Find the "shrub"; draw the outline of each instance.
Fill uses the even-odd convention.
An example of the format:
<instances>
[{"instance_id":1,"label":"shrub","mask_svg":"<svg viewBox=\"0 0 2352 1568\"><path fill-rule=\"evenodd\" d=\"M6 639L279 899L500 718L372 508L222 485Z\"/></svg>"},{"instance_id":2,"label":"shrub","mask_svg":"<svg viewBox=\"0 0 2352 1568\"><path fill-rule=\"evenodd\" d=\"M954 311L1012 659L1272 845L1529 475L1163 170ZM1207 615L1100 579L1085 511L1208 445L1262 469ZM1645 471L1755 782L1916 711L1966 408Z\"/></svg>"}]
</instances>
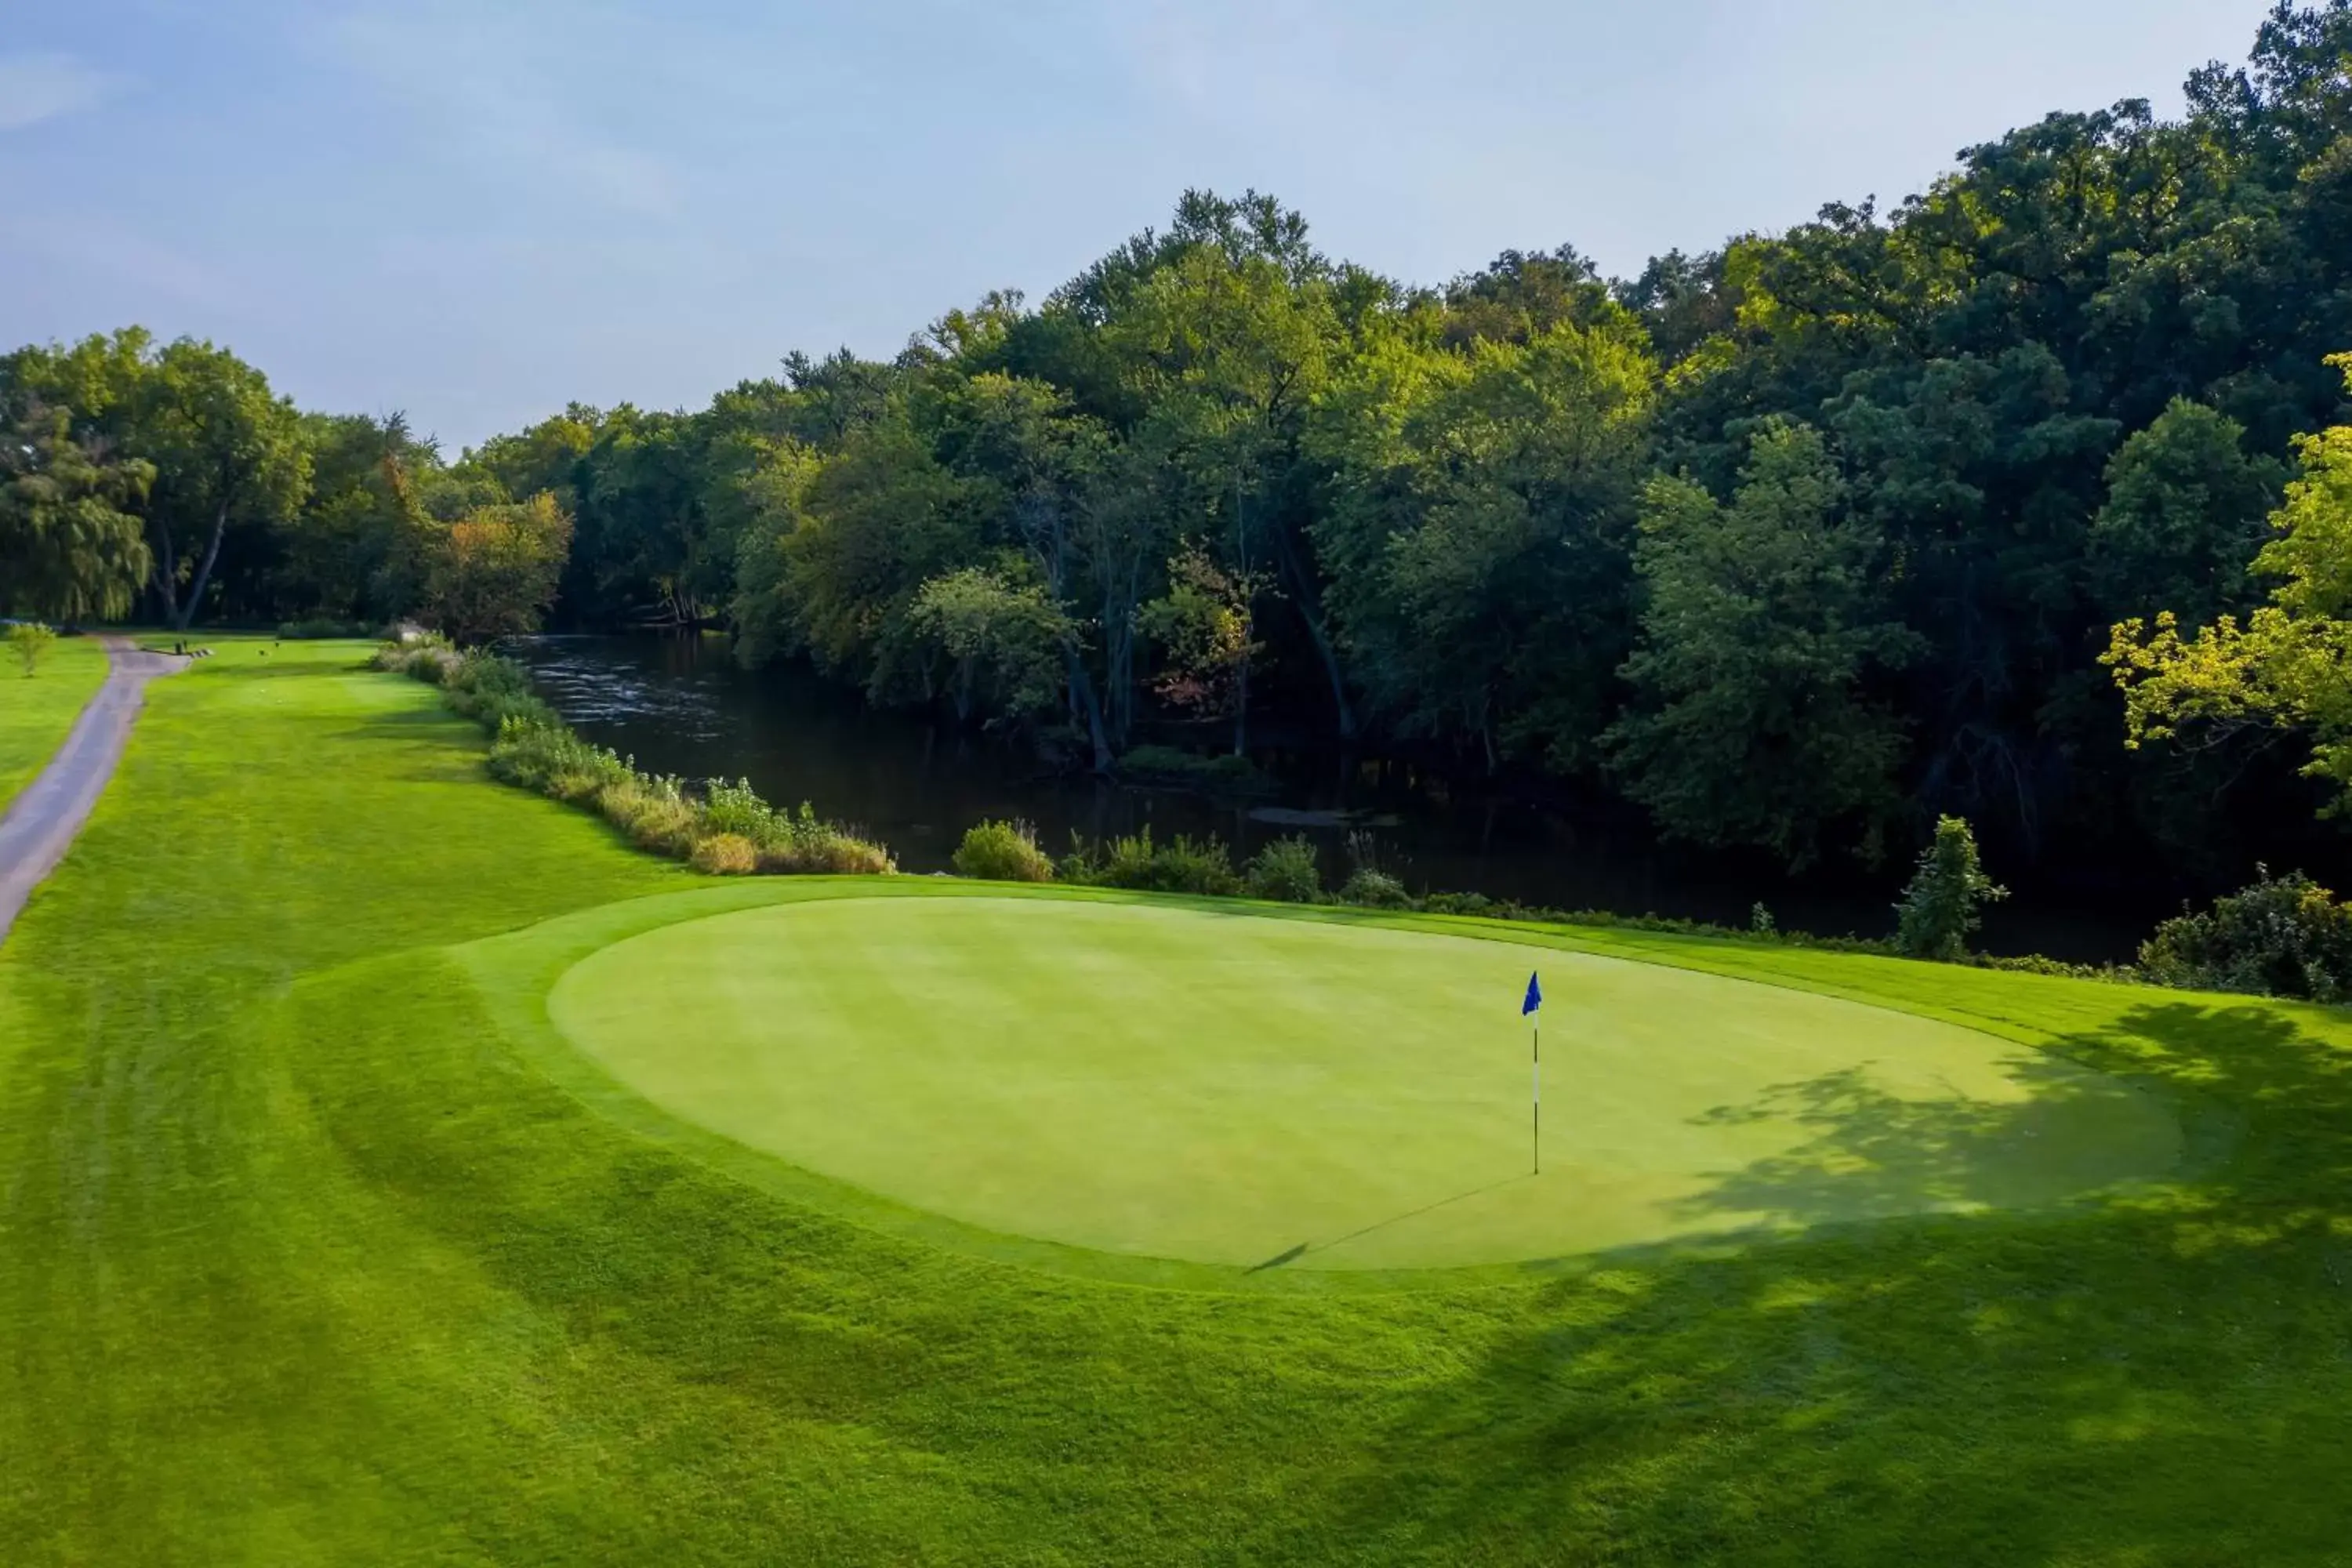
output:
<instances>
[{"instance_id":1,"label":"shrub","mask_svg":"<svg viewBox=\"0 0 2352 1568\"><path fill-rule=\"evenodd\" d=\"M56 639L56 633L46 625L37 622L19 622L9 627L6 639L12 651L21 663L23 677L29 679L36 675L38 666Z\"/></svg>"},{"instance_id":2,"label":"shrub","mask_svg":"<svg viewBox=\"0 0 2352 1568\"><path fill-rule=\"evenodd\" d=\"M788 837L793 825L769 805L750 784L748 779L740 779L733 785L716 780L707 789L704 806L706 823L712 831L740 836L761 849Z\"/></svg>"},{"instance_id":3,"label":"shrub","mask_svg":"<svg viewBox=\"0 0 2352 1568\"><path fill-rule=\"evenodd\" d=\"M2162 923L2139 951L2139 964L2148 977L2167 985L2266 994L2333 1002L2352 997L2352 909L2299 871L2273 879L2263 868L2256 883L2219 900L2204 913L2185 912Z\"/></svg>"},{"instance_id":4,"label":"shrub","mask_svg":"<svg viewBox=\"0 0 2352 1568\"><path fill-rule=\"evenodd\" d=\"M1920 856L1916 868L1898 904L1897 949L1907 956L1957 963L1967 957L1966 939L1981 923L1980 904L2006 898L2007 892L1984 872L1970 826L1963 817L1941 816L1932 843Z\"/></svg>"},{"instance_id":5,"label":"shrub","mask_svg":"<svg viewBox=\"0 0 2352 1568\"><path fill-rule=\"evenodd\" d=\"M457 652L442 640L424 639L409 644L387 644L374 656L373 668L396 673L436 686L444 685L462 660Z\"/></svg>"},{"instance_id":6,"label":"shrub","mask_svg":"<svg viewBox=\"0 0 2352 1568\"><path fill-rule=\"evenodd\" d=\"M1242 879L1234 872L1225 845L1215 837L1199 842L1181 835L1168 844L1156 844L1149 825L1139 834L1112 840L1108 846L1091 852L1078 845L1063 863L1061 874L1066 880L1130 889L1229 896L1242 890Z\"/></svg>"},{"instance_id":7,"label":"shrub","mask_svg":"<svg viewBox=\"0 0 2352 1568\"><path fill-rule=\"evenodd\" d=\"M635 771L614 752L586 742L562 722L511 714L501 721L487 763L494 778L568 800L584 799L602 788L633 779Z\"/></svg>"},{"instance_id":8,"label":"shrub","mask_svg":"<svg viewBox=\"0 0 2352 1568\"><path fill-rule=\"evenodd\" d=\"M1337 894L1340 902L1371 908L1396 909L1411 907L1412 900L1403 883L1397 879L1369 865L1358 867Z\"/></svg>"},{"instance_id":9,"label":"shrub","mask_svg":"<svg viewBox=\"0 0 2352 1568\"><path fill-rule=\"evenodd\" d=\"M439 682L452 709L495 731L509 717L520 717L551 724L562 724L561 717L531 690L528 669L511 659L478 651L456 656L453 662L445 660Z\"/></svg>"},{"instance_id":10,"label":"shrub","mask_svg":"<svg viewBox=\"0 0 2352 1568\"><path fill-rule=\"evenodd\" d=\"M1307 903L1316 902L1322 894L1320 858L1316 846L1303 836L1279 838L1265 844L1246 867L1245 880L1250 895L1265 900Z\"/></svg>"},{"instance_id":11,"label":"shrub","mask_svg":"<svg viewBox=\"0 0 2352 1568\"><path fill-rule=\"evenodd\" d=\"M887 875L896 872L895 863L886 847L845 830L823 826L814 834L796 833L786 844L761 850L761 870L784 874Z\"/></svg>"},{"instance_id":12,"label":"shrub","mask_svg":"<svg viewBox=\"0 0 2352 1568\"><path fill-rule=\"evenodd\" d=\"M1455 916L1508 918L1527 918L1526 913L1514 905L1499 905L1485 895L1476 892L1464 893L1432 892L1423 899L1422 908L1428 912ZM1557 912L1544 911L1547 917Z\"/></svg>"},{"instance_id":13,"label":"shrub","mask_svg":"<svg viewBox=\"0 0 2352 1568\"><path fill-rule=\"evenodd\" d=\"M1054 864L1036 843L1034 830L1026 822L984 820L970 827L951 859L957 872L967 877L1004 881L1045 882L1054 879Z\"/></svg>"},{"instance_id":14,"label":"shrub","mask_svg":"<svg viewBox=\"0 0 2352 1568\"><path fill-rule=\"evenodd\" d=\"M695 843L688 860L696 870L713 875L740 875L752 873L760 868L760 854L757 845L740 834L722 832L707 836Z\"/></svg>"},{"instance_id":15,"label":"shrub","mask_svg":"<svg viewBox=\"0 0 2352 1568\"><path fill-rule=\"evenodd\" d=\"M677 779L635 774L626 780L606 786L595 796L598 811L639 847L679 857L687 855L700 834L701 821L694 805L685 798Z\"/></svg>"}]
</instances>

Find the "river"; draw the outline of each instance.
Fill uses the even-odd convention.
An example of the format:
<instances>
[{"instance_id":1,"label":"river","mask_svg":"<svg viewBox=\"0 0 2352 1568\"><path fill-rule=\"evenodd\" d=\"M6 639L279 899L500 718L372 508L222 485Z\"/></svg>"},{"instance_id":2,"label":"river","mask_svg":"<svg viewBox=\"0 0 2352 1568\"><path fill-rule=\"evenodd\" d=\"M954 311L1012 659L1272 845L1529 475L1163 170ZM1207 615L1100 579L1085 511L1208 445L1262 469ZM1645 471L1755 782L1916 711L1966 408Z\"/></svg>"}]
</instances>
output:
<instances>
[{"instance_id":1,"label":"river","mask_svg":"<svg viewBox=\"0 0 2352 1568\"><path fill-rule=\"evenodd\" d=\"M1886 935L1901 872L1890 867L1870 876L1836 867L1794 879L1759 858L1702 852L1661 842L1622 811L1584 817L1427 775L1401 763L1270 746L1252 757L1274 782L1270 793L1241 800L1054 773L1029 748L906 711L874 710L849 689L792 664L747 672L734 665L723 637L536 637L509 649L530 668L541 694L587 738L633 756L642 769L695 779L746 777L770 801L814 810L887 842L907 872L942 871L966 827L986 816L1027 820L1057 855L1076 833L1093 840L1150 827L1157 837L1214 834L1236 847L1236 862L1270 837L1302 832L1319 844L1331 879L1346 874L1350 835L1369 842L1378 863L1416 890L1465 890L1561 908L1657 913L1745 926L1760 900L1785 929ZM2166 907L2145 897L2098 907L2039 897L1994 908L1982 938L1989 952L2042 952L2078 961L2124 960Z\"/></svg>"}]
</instances>

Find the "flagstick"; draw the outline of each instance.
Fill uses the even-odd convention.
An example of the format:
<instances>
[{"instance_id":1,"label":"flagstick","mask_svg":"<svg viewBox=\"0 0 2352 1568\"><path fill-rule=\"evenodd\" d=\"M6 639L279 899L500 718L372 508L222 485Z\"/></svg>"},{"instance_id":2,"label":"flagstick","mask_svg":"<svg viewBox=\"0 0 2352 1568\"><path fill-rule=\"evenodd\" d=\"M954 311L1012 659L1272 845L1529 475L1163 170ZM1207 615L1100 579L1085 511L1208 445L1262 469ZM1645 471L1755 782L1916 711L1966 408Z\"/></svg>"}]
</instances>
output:
<instances>
[{"instance_id":1,"label":"flagstick","mask_svg":"<svg viewBox=\"0 0 2352 1568\"><path fill-rule=\"evenodd\" d=\"M1532 1064L1531 1100L1533 1158L1533 1173L1540 1174L1540 1086L1539 1014L1532 1015L1531 1034Z\"/></svg>"}]
</instances>

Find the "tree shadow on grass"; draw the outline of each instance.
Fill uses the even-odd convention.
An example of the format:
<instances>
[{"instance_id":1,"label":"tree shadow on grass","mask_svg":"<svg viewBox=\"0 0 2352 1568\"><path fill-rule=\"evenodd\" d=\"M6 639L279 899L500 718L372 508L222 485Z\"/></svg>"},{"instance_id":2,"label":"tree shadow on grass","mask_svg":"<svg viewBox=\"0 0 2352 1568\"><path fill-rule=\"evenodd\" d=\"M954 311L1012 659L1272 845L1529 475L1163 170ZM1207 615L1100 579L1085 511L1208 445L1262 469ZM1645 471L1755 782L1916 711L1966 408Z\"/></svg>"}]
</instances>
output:
<instances>
[{"instance_id":1,"label":"tree shadow on grass","mask_svg":"<svg viewBox=\"0 0 2352 1568\"><path fill-rule=\"evenodd\" d=\"M1801 1143L1716 1177L1707 1188L1672 1205L1679 1220L1728 1219L1780 1228L1941 1211L2032 1206L2128 1177L2158 1174L2145 1143L2116 1147L2111 1129L2147 1114L2143 1096L2113 1079L2088 1074L2046 1056L2018 1056L2000 1064L2022 1099L1992 1100L1960 1094L1931 1099L1905 1098L1882 1087L1865 1063L1771 1089L1748 1105L1719 1107L1696 1120L1697 1124L1728 1128L1771 1122L1790 1123L1804 1131Z\"/></svg>"},{"instance_id":2,"label":"tree shadow on grass","mask_svg":"<svg viewBox=\"0 0 2352 1568\"><path fill-rule=\"evenodd\" d=\"M2352 1061L2342 1028L2314 1011L2185 1000L2141 1005L2062 1044L2067 1056L2214 1101L2243 1121L2230 1160L2183 1188L2055 1214L1915 1217L1701 1256L1626 1257L1535 1289L1457 1373L1440 1377L1332 1489L1316 1528L1367 1543L1367 1555L1428 1560L1802 1563L2338 1562L2352 1508ZM2005 1131L1966 1116L1910 1118L1833 1079L1787 1091L1827 1149L1873 1158L1889 1198L1988 1196L1976 1153ZM1800 1215L1816 1200L1820 1160L1806 1155L1727 1178L1721 1200ZM1887 1146L1924 1131L1924 1150Z\"/></svg>"}]
</instances>

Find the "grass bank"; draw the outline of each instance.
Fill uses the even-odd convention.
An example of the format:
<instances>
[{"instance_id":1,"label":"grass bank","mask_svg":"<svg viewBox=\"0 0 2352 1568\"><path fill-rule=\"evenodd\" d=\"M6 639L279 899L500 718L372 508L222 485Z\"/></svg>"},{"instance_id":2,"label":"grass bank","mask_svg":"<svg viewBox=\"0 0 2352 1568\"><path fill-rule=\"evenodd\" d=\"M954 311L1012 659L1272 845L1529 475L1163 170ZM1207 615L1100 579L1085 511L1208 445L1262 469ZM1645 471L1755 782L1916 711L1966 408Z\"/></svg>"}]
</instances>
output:
<instances>
[{"instance_id":1,"label":"grass bank","mask_svg":"<svg viewBox=\"0 0 2352 1568\"><path fill-rule=\"evenodd\" d=\"M483 782L484 739L421 685L358 670L364 647L215 640L219 656L154 689L121 773L76 849L0 952L0 1559L9 1563L1228 1562L2317 1563L2340 1560L2352 1444L2352 1031L2338 1014L2294 1005L1633 932L1582 932L1586 947L1890 1003L2063 1053L2168 1098L2198 1146L2191 1184L2084 1210L1881 1221L1772 1244L1604 1256L1579 1268L1371 1293L1142 1289L997 1262L848 1222L602 1116L540 1069L448 947L634 896L719 885L637 852L590 815ZM1826 1094L1809 1114L1855 1161L1888 1158L1882 1108Z\"/></svg>"},{"instance_id":2,"label":"grass bank","mask_svg":"<svg viewBox=\"0 0 2352 1568\"><path fill-rule=\"evenodd\" d=\"M60 637L42 658L37 674L26 679L12 652L0 646L0 812L40 771L64 740L79 712L103 682L107 669L105 650L95 637Z\"/></svg>"}]
</instances>

